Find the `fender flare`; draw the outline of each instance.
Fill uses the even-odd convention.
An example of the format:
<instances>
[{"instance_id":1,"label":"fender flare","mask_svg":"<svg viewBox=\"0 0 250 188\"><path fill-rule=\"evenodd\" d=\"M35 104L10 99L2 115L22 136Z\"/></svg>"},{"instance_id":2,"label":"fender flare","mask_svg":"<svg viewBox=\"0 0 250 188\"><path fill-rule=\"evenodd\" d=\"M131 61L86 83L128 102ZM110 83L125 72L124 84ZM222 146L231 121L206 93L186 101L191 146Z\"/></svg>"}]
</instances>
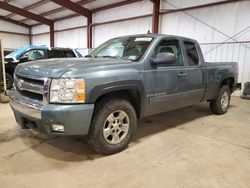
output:
<instances>
[{"instance_id":1,"label":"fender flare","mask_svg":"<svg viewBox=\"0 0 250 188\"><path fill-rule=\"evenodd\" d=\"M98 98L103 95L106 94L117 91L128 90L134 90L138 92L140 98L140 102L141 108L140 106L141 115L143 115L146 102L146 96L143 82L140 80L125 80L123 81L116 81L102 84L95 87L90 91L86 101L89 103L95 103Z\"/></svg>"},{"instance_id":2,"label":"fender flare","mask_svg":"<svg viewBox=\"0 0 250 188\"><path fill-rule=\"evenodd\" d=\"M221 78L218 84L217 91L216 92L215 99L217 97L221 87L222 82L226 79L231 78L233 78L234 80L234 74L233 73L229 73L227 74L222 77ZM234 81L233 86L235 83L235 79Z\"/></svg>"}]
</instances>

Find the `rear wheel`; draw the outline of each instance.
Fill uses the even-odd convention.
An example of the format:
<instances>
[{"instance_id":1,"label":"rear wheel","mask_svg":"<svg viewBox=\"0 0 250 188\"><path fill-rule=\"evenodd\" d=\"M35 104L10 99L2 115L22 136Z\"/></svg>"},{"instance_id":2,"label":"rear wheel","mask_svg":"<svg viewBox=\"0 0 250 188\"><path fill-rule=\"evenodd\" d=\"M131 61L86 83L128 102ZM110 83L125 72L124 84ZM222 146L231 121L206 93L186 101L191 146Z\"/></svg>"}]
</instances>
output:
<instances>
[{"instance_id":1,"label":"rear wheel","mask_svg":"<svg viewBox=\"0 0 250 188\"><path fill-rule=\"evenodd\" d=\"M118 99L109 99L101 101L98 103L94 113L90 128L88 135L88 141L92 148L96 151L101 154L113 154L121 151L125 149L128 145L132 138L134 132L136 128L137 120L136 113L133 107L130 102L125 99L121 99L117 98Z\"/></svg>"},{"instance_id":2,"label":"rear wheel","mask_svg":"<svg viewBox=\"0 0 250 188\"><path fill-rule=\"evenodd\" d=\"M210 101L210 110L214 113L219 115L224 114L226 113L229 107L230 103L231 95L230 97L231 93L229 86L226 85L222 86L217 97L217 99Z\"/></svg>"}]
</instances>

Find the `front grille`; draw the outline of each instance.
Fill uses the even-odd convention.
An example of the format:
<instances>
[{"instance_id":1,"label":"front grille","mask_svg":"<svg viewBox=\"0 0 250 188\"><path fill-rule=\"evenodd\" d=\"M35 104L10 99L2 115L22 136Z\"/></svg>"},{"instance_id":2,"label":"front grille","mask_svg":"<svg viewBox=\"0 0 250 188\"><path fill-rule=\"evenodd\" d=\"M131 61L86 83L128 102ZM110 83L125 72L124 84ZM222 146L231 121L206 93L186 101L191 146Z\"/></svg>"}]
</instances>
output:
<instances>
[{"instance_id":1,"label":"front grille","mask_svg":"<svg viewBox=\"0 0 250 188\"><path fill-rule=\"evenodd\" d=\"M44 91L43 90L45 82L43 78L27 76L28 75L19 75L15 74L14 79L14 84L17 91L18 92L22 95L26 97L34 100L43 101L43 95Z\"/></svg>"}]
</instances>

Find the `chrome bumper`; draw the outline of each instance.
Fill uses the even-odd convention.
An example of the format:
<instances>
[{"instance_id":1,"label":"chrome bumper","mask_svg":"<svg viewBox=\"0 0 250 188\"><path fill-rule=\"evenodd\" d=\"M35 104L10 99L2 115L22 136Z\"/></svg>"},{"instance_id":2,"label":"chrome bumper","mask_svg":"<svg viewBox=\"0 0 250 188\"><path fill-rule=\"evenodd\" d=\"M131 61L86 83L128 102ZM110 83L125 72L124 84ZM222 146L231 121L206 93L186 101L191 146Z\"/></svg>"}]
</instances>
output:
<instances>
[{"instance_id":1,"label":"chrome bumper","mask_svg":"<svg viewBox=\"0 0 250 188\"><path fill-rule=\"evenodd\" d=\"M9 93L10 100L10 104L14 113L17 123L23 128L30 128L37 131L50 134L63 134L58 132L52 129L52 124L56 124L63 125L65 130L64 135L86 135L88 134L94 109L94 104L67 104L62 105L52 104L44 104L40 101L29 99L21 95L13 89Z\"/></svg>"},{"instance_id":2,"label":"chrome bumper","mask_svg":"<svg viewBox=\"0 0 250 188\"><path fill-rule=\"evenodd\" d=\"M26 115L37 119L41 119L41 110L43 106L39 101L37 101L31 100L25 97L24 97L17 92L13 89L9 91L10 104L11 106L14 110Z\"/></svg>"}]
</instances>

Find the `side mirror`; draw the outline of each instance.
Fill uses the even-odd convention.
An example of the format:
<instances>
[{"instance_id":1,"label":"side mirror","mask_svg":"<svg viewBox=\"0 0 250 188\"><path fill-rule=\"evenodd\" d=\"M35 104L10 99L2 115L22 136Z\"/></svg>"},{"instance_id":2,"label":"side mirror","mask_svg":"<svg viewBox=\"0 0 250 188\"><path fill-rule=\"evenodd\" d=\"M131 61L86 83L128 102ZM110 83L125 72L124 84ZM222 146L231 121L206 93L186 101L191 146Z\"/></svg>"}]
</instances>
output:
<instances>
[{"instance_id":1,"label":"side mirror","mask_svg":"<svg viewBox=\"0 0 250 188\"><path fill-rule=\"evenodd\" d=\"M22 56L24 57L20 57L19 61L22 62L27 62L28 61L28 57L26 56Z\"/></svg>"},{"instance_id":2,"label":"side mirror","mask_svg":"<svg viewBox=\"0 0 250 188\"><path fill-rule=\"evenodd\" d=\"M166 53L158 53L156 56L156 58L153 58L152 61L155 66L164 65L168 65L175 64L177 60L175 55L174 54L169 52L164 52Z\"/></svg>"}]
</instances>

